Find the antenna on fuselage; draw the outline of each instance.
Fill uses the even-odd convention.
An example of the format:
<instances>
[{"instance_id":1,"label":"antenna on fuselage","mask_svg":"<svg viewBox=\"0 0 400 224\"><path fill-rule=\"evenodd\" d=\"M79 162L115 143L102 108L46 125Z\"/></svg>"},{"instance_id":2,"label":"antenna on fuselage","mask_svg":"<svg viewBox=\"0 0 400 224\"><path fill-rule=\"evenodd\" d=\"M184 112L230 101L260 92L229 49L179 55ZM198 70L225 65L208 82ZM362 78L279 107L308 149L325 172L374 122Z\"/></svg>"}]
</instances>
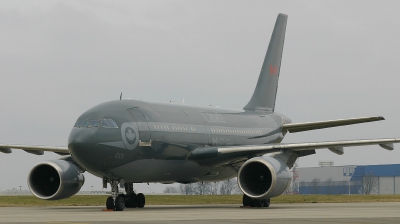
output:
<instances>
[{"instance_id":1,"label":"antenna on fuselage","mask_svg":"<svg viewBox=\"0 0 400 224\"><path fill-rule=\"evenodd\" d=\"M122 91L120 95L120 100L122 100Z\"/></svg>"}]
</instances>

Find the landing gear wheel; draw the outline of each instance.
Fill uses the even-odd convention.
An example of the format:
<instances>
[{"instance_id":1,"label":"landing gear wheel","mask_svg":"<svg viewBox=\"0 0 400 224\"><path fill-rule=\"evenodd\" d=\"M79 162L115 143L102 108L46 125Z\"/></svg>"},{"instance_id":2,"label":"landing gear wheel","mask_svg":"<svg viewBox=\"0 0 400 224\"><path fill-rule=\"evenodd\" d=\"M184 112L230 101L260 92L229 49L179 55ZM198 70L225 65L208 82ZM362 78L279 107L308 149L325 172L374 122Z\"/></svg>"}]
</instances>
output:
<instances>
[{"instance_id":1,"label":"landing gear wheel","mask_svg":"<svg viewBox=\"0 0 400 224\"><path fill-rule=\"evenodd\" d=\"M145 197L142 193L138 193L140 194L137 194L137 207L139 208L143 208L145 205Z\"/></svg>"},{"instance_id":2,"label":"landing gear wheel","mask_svg":"<svg viewBox=\"0 0 400 224\"><path fill-rule=\"evenodd\" d=\"M106 201L106 208L109 209L114 209L114 202L112 197L108 197Z\"/></svg>"},{"instance_id":3,"label":"landing gear wheel","mask_svg":"<svg viewBox=\"0 0 400 224\"><path fill-rule=\"evenodd\" d=\"M243 197L243 201L242 199L243 203L243 206L247 207L251 206L251 201L252 199L246 195L244 193Z\"/></svg>"},{"instance_id":4,"label":"landing gear wheel","mask_svg":"<svg viewBox=\"0 0 400 224\"><path fill-rule=\"evenodd\" d=\"M264 199L254 199L254 200L256 207L264 207Z\"/></svg>"},{"instance_id":5,"label":"landing gear wheel","mask_svg":"<svg viewBox=\"0 0 400 224\"><path fill-rule=\"evenodd\" d=\"M269 207L270 205L270 199L264 199L264 206L262 207Z\"/></svg>"},{"instance_id":6,"label":"landing gear wheel","mask_svg":"<svg viewBox=\"0 0 400 224\"><path fill-rule=\"evenodd\" d=\"M122 196L120 195L116 198L115 203L115 211L123 211L125 208L125 198Z\"/></svg>"},{"instance_id":7,"label":"landing gear wheel","mask_svg":"<svg viewBox=\"0 0 400 224\"><path fill-rule=\"evenodd\" d=\"M256 199L250 198L250 207L257 207L256 203Z\"/></svg>"},{"instance_id":8,"label":"landing gear wheel","mask_svg":"<svg viewBox=\"0 0 400 224\"><path fill-rule=\"evenodd\" d=\"M120 194L116 197L121 197L125 198L126 197L125 194Z\"/></svg>"},{"instance_id":9,"label":"landing gear wheel","mask_svg":"<svg viewBox=\"0 0 400 224\"><path fill-rule=\"evenodd\" d=\"M126 207L129 208L136 208L138 207L138 203L137 196L136 194L132 192L131 194L130 192L130 194L126 196Z\"/></svg>"}]
</instances>

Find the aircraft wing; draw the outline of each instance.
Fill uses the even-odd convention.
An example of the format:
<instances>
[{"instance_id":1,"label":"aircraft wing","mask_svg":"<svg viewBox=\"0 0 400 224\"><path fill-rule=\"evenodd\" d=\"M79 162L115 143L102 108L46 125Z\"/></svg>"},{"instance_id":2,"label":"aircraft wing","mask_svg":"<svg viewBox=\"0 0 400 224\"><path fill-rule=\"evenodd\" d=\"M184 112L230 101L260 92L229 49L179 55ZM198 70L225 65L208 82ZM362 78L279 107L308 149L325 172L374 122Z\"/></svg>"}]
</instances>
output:
<instances>
[{"instance_id":1,"label":"aircraft wing","mask_svg":"<svg viewBox=\"0 0 400 224\"><path fill-rule=\"evenodd\" d=\"M332 127L349 125L361 123L377 121L384 120L384 118L380 116L376 116L374 117L367 117L357 118L343 119L335 120L321 121L313 122L297 123L293 123L283 124L282 127L284 131L286 130L290 132L291 133L299 132L311 130L328 128Z\"/></svg>"},{"instance_id":2,"label":"aircraft wing","mask_svg":"<svg viewBox=\"0 0 400 224\"><path fill-rule=\"evenodd\" d=\"M4 144L0 144L0 152L7 153L12 153L12 150L10 149L21 149L29 153L31 153L37 155L43 155L45 150L46 151L47 151L56 153L60 155L69 155L69 149L66 147L61 147L41 146L21 145L14 145Z\"/></svg>"},{"instance_id":3,"label":"aircraft wing","mask_svg":"<svg viewBox=\"0 0 400 224\"><path fill-rule=\"evenodd\" d=\"M262 145L231 146L209 147L198 148L194 150L188 155L187 159L195 161L214 160L214 162L218 163L222 161L227 161L232 158L236 158L253 156L257 156L268 153L277 152L283 150L300 151L298 152L327 148L333 152L339 154L343 154L343 147L371 145L378 145L388 150L393 150L394 148L393 143L400 143L400 138L388 138L386 139L378 139L356 140L335 141L300 143L285 143Z\"/></svg>"}]
</instances>

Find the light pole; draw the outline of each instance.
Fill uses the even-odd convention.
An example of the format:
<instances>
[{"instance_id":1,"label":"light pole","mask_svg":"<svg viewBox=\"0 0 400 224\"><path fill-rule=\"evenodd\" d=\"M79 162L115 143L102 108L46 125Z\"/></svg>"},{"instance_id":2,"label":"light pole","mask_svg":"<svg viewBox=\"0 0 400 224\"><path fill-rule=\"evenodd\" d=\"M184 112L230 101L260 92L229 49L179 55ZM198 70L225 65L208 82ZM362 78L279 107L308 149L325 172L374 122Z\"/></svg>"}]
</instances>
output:
<instances>
[{"instance_id":1,"label":"light pole","mask_svg":"<svg viewBox=\"0 0 400 224\"><path fill-rule=\"evenodd\" d=\"M20 192L23 191L21 190L22 186L19 186L20 190Z\"/></svg>"},{"instance_id":2,"label":"light pole","mask_svg":"<svg viewBox=\"0 0 400 224\"><path fill-rule=\"evenodd\" d=\"M93 186L91 186L91 192L93 192Z\"/></svg>"}]
</instances>

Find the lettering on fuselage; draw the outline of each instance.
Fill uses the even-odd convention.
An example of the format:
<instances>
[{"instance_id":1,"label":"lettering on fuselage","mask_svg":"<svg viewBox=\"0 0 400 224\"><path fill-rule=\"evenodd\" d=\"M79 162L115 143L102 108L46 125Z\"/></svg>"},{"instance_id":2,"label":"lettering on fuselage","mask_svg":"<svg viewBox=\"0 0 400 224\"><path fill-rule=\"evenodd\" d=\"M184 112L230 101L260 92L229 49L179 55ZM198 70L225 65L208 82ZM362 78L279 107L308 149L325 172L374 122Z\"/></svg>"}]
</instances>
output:
<instances>
[{"instance_id":1,"label":"lettering on fuselage","mask_svg":"<svg viewBox=\"0 0 400 224\"><path fill-rule=\"evenodd\" d=\"M116 153L115 158L116 159L123 159L124 158L124 154L122 153Z\"/></svg>"},{"instance_id":2,"label":"lettering on fuselage","mask_svg":"<svg viewBox=\"0 0 400 224\"><path fill-rule=\"evenodd\" d=\"M212 140L212 145L216 146L219 145L229 145L231 144L231 140L230 138L214 137L213 135Z\"/></svg>"}]
</instances>

